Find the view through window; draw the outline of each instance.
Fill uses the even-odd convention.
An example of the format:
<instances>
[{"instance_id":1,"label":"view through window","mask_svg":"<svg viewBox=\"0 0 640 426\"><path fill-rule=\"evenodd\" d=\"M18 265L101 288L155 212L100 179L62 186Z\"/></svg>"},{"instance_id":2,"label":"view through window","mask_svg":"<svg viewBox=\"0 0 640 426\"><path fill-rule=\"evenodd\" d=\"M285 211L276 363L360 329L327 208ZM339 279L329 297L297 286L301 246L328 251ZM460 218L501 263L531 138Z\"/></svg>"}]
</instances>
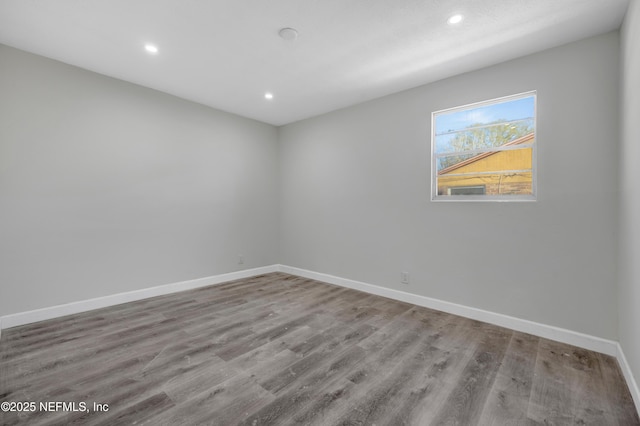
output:
<instances>
[{"instance_id":1,"label":"view through window","mask_svg":"<svg viewBox=\"0 0 640 426\"><path fill-rule=\"evenodd\" d=\"M536 92L526 93L455 108L434 112L432 116L432 200L534 200L536 193L535 146L536 142L535 130L536 124Z\"/></svg>"}]
</instances>

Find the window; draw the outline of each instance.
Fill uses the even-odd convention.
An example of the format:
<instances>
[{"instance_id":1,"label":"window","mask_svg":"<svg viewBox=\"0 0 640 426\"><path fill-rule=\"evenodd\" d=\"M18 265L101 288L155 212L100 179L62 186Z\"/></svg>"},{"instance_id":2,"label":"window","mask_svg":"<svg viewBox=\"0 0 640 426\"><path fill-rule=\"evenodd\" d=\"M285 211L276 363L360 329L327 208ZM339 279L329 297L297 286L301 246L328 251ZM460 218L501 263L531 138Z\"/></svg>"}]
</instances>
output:
<instances>
[{"instance_id":1,"label":"window","mask_svg":"<svg viewBox=\"0 0 640 426\"><path fill-rule=\"evenodd\" d=\"M448 195L484 195L486 192L486 185L480 186L456 186L448 188Z\"/></svg>"},{"instance_id":2,"label":"window","mask_svg":"<svg viewBox=\"0 0 640 426\"><path fill-rule=\"evenodd\" d=\"M536 92L520 94L436 112L432 113L432 201L516 201L535 200L536 192L536 170L535 166L536 150Z\"/></svg>"}]
</instances>

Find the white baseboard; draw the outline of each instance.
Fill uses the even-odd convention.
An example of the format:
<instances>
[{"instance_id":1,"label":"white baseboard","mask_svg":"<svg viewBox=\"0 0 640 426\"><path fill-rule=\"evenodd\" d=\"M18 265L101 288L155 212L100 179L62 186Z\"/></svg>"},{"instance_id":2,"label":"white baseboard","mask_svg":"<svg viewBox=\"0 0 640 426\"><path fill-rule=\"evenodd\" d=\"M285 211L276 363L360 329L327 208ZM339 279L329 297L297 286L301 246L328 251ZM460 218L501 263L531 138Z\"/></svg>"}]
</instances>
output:
<instances>
[{"instance_id":1,"label":"white baseboard","mask_svg":"<svg viewBox=\"0 0 640 426\"><path fill-rule=\"evenodd\" d=\"M640 389L633 375L629 364L619 343L616 343L618 351L616 355L619 364L626 381L631 394L635 403L636 409L640 414Z\"/></svg>"},{"instance_id":2,"label":"white baseboard","mask_svg":"<svg viewBox=\"0 0 640 426\"><path fill-rule=\"evenodd\" d=\"M616 356L618 352L618 343L613 341L565 329L475 308L414 294L330 275L284 265L280 265L280 271L286 273L329 283L397 300L413 304L500 326L522 332L580 347L609 355Z\"/></svg>"},{"instance_id":3,"label":"white baseboard","mask_svg":"<svg viewBox=\"0 0 640 426\"><path fill-rule=\"evenodd\" d=\"M537 336L613 356L617 359L636 406L636 410L640 412L640 391L631 369L618 342L597 337L561 328L462 305L357 281L289 266L279 265L279 272L291 274L369 293L429 308L496 325Z\"/></svg>"},{"instance_id":4,"label":"white baseboard","mask_svg":"<svg viewBox=\"0 0 640 426\"><path fill-rule=\"evenodd\" d=\"M569 330L449 302L375 285L299 268L276 264L267 266L163 285L60 305L8 315L0 317L0 330L31 323L129 302L249 277L270 272L283 272L369 293L489 323L610 355L616 356L622 352L617 342L588 335Z\"/></svg>"},{"instance_id":5,"label":"white baseboard","mask_svg":"<svg viewBox=\"0 0 640 426\"><path fill-rule=\"evenodd\" d=\"M115 305L158 296L273 272L282 272L361 291L441 311L523 332L602 353L616 357L638 410L640 411L640 391L619 343L593 336L561 328L436 299L353 280L284 265L273 265L169 284L50 307L19 313L7 315L0 317L0 337L3 329Z\"/></svg>"},{"instance_id":6,"label":"white baseboard","mask_svg":"<svg viewBox=\"0 0 640 426\"><path fill-rule=\"evenodd\" d=\"M0 317L0 330L22 325L87 311L158 296L197 288L272 272L276 272L280 269L277 264L268 266L222 274L208 277L167 284L143 289L75 302L29 311L7 315Z\"/></svg>"}]
</instances>

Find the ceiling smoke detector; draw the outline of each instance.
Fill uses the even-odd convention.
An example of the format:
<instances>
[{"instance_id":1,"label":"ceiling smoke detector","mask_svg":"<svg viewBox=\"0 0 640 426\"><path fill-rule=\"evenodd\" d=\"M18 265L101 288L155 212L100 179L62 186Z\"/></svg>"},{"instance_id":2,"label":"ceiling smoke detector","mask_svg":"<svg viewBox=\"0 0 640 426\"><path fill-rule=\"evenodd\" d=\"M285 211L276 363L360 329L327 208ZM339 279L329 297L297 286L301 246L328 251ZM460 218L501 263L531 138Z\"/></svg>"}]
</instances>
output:
<instances>
[{"instance_id":1,"label":"ceiling smoke detector","mask_svg":"<svg viewBox=\"0 0 640 426\"><path fill-rule=\"evenodd\" d=\"M294 41L296 40L298 36L298 31L293 28L285 27L287 28L284 28L280 29L279 33L278 33L281 38L287 41Z\"/></svg>"}]
</instances>

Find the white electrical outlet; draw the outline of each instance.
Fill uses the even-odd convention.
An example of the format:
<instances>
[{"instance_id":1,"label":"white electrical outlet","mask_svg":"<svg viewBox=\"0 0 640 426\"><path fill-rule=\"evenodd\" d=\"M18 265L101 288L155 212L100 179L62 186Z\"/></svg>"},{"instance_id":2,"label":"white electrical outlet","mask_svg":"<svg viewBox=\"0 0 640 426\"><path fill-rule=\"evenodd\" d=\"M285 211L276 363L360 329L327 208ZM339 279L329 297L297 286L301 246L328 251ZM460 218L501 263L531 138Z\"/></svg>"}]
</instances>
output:
<instances>
[{"instance_id":1,"label":"white electrical outlet","mask_svg":"<svg viewBox=\"0 0 640 426\"><path fill-rule=\"evenodd\" d=\"M238 264L244 264L244 256L242 255L238 255Z\"/></svg>"},{"instance_id":2,"label":"white electrical outlet","mask_svg":"<svg viewBox=\"0 0 640 426\"><path fill-rule=\"evenodd\" d=\"M401 283L405 284L409 284L410 280L410 276L408 272L401 272Z\"/></svg>"}]
</instances>

